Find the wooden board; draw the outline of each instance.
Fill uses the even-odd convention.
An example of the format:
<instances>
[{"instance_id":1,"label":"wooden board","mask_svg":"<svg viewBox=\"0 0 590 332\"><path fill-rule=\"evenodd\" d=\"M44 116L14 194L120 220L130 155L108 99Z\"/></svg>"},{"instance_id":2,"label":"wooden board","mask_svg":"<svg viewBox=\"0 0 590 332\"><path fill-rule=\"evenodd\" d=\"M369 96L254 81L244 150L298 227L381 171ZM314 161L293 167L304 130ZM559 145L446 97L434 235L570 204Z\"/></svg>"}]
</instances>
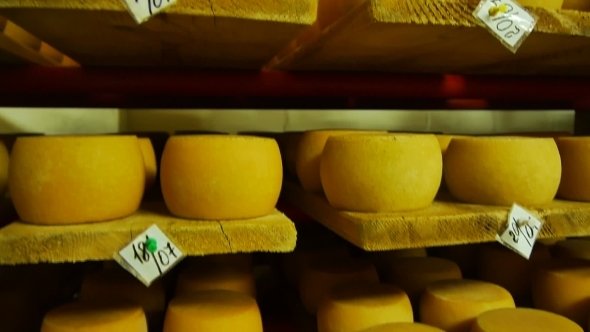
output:
<instances>
[{"instance_id":1,"label":"wooden board","mask_svg":"<svg viewBox=\"0 0 590 332\"><path fill-rule=\"evenodd\" d=\"M320 18L323 8L319 10L318 21L325 20L324 24L310 28L284 49L267 65L267 69L298 70L381 71L425 73L498 74L517 74L590 75L590 13L567 10L556 10L540 8L529 8L539 19L534 31L514 55L485 29L479 26L472 13L480 0L331 0L325 2L327 6L337 3L360 2L358 6L335 18Z\"/></svg>"},{"instance_id":2,"label":"wooden board","mask_svg":"<svg viewBox=\"0 0 590 332\"><path fill-rule=\"evenodd\" d=\"M134 238L153 224L157 224L168 237L186 254L192 256L244 252L290 252L295 248L296 232L294 225L289 219L277 210L271 214L260 218L228 221L198 221L182 219L170 216L163 203L147 203L134 215L118 220L93 224L58 226L40 226L14 222L0 230L0 264L17 264L47 262L51 263L102 260L108 260Z\"/></svg>"},{"instance_id":3,"label":"wooden board","mask_svg":"<svg viewBox=\"0 0 590 332\"><path fill-rule=\"evenodd\" d=\"M305 192L299 185L291 182L284 182L281 198L297 207L345 239L362 249L372 251L454 245L495 241L495 236L505 226L510 208L465 204L448 201L435 201L429 208L417 211L400 213L360 213L339 211L331 207L323 195ZM590 203L584 203L556 200L552 204L542 207L526 207L530 212L545 221L538 238L551 238L590 235Z\"/></svg>"},{"instance_id":4,"label":"wooden board","mask_svg":"<svg viewBox=\"0 0 590 332\"><path fill-rule=\"evenodd\" d=\"M125 8L123 0L90 1L86 0L1 0L0 13L84 65L135 66L182 66L244 68L259 68L315 20L318 0L244 0L240 1L222 0L180 0L143 24L137 25Z\"/></svg>"}]
</instances>

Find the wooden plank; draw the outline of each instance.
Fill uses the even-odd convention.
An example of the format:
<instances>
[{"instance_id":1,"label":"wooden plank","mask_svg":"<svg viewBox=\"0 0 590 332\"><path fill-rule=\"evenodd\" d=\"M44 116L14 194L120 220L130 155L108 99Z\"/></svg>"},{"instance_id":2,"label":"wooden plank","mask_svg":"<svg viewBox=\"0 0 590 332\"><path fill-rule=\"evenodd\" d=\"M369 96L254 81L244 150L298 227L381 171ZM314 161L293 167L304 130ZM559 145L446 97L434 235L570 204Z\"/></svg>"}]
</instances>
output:
<instances>
[{"instance_id":1,"label":"wooden plank","mask_svg":"<svg viewBox=\"0 0 590 332\"><path fill-rule=\"evenodd\" d=\"M48 262L52 263L100 260L108 260L131 240L153 224L157 224L182 251L191 256L243 252L290 252L295 248L296 232L294 225L289 219L277 210L271 214L260 218L226 221L199 221L182 219L170 216L164 203L145 203L140 210L132 216L118 220L93 224L58 226L40 226L14 222L0 230L0 264L18 264Z\"/></svg>"},{"instance_id":2,"label":"wooden plank","mask_svg":"<svg viewBox=\"0 0 590 332\"><path fill-rule=\"evenodd\" d=\"M259 68L315 20L318 0L249 0L237 1L215 0L180 0L143 24L137 25L125 8L122 0L94 1L72 0L2 0L0 4L0 12L21 26L67 54L84 65L133 66L185 66L241 68Z\"/></svg>"},{"instance_id":3,"label":"wooden plank","mask_svg":"<svg viewBox=\"0 0 590 332\"><path fill-rule=\"evenodd\" d=\"M417 211L398 213L360 213L341 211L332 208L322 195L305 192L298 184L286 181L283 185L282 198L300 209L351 243L364 250L373 251L453 245L495 241L495 236L505 226L510 208L456 203L447 198L435 201L429 208ZM542 207L526 207L530 212L545 221L538 238L552 238L590 235L590 203L584 203L556 200L549 205Z\"/></svg>"},{"instance_id":4,"label":"wooden plank","mask_svg":"<svg viewBox=\"0 0 590 332\"><path fill-rule=\"evenodd\" d=\"M525 74L586 75L590 73L590 13L567 10L556 10L541 8L527 8L540 18L534 31L514 55L485 29L479 26L472 14L479 0L365 0L354 9L348 11L337 19L322 26L315 26L302 34L267 64L267 69L298 70L349 70L427 73L496 74ZM347 3L354 0L331 0L337 3Z\"/></svg>"}]
</instances>

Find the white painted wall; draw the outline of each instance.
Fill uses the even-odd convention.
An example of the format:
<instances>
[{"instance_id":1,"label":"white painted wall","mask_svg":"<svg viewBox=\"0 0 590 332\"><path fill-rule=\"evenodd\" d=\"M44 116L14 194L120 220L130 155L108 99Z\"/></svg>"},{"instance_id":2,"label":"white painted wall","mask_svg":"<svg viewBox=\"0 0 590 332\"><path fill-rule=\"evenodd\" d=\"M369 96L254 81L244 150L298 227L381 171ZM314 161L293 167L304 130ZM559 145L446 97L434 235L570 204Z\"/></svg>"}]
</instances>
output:
<instances>
[{"instance_id":1,"label":"white painted wall","mask_svg":"<svg viewBox=\"0 0 590 332\"><path fill-rule=\"evenodd\" d=\"M60 109L38 108L33 109L29 108L0 108L0 133L26 132L30 132L50 134L69 134L98 133L117 132L119 129L119 110L115 109L92 110L86 109Z\"/></svg>"}]
</instances>

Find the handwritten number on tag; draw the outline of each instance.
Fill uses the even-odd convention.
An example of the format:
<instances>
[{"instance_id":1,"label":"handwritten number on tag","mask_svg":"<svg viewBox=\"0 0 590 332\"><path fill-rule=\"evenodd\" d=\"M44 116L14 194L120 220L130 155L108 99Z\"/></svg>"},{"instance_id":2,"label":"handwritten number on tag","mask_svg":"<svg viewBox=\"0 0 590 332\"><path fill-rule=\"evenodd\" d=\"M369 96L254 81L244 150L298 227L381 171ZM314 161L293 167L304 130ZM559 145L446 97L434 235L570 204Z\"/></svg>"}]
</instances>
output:
<instances>
[{"instance_id":1,"label":"handwritten number on tag","mask_svg":"<svg viewBox=\"0 0 590 332\"><path fill-rule=\"evenodd\" d=\"M522 235L524 235L524 239L531 248L532 246L532 241L534 237L534 229L539 230L537 226L532 226L528 223L526 223L522 226L519 225L519 221L513 217L511 222L509 234L512 238L513 242L517 244L519 241Z\"/></svg>"},{"instance_id":2,"label":"handwritten number on tag","mask_svg":"<svg viewBox=\"0 0 590 332\"><path fill-rule=\"evenodd\" d=\"M506 12L501 15L492 19L492 22L496 22L496 29L501 32L503 32L511 28L514 30L507 31L504 36L507 38L510 38L520 33L521 29L517 26L511 18L512 16L516 16L520 14L519 12L513 13L514 7L510 4L506 3ZM493 6L500 6L503 2L500 0L492 0Z\"/></svg>"},{"instance_id":3,"label":"handwritten number on tag","mask_svg":"<svg viewBox=\"0 0 590 332\"><path fill-rule=\"evenodd\" d=\"M160 9L164 0L144 0L147 1L149 14L152 15L153 15L153 8L158 9ZM135 0L135 3L139 3L140 0ZM170 0L166 0L167 3L170 3Z\"/></svg>"},{"instance_id":4,"label":"handwritten number on tag","mask_svg":"<svg viewBox=\"0 0 590 332\"><path fill-rule=\"evenodd\" d=\"M170 242L167 242L166 246L154 252L149 252L147 248L146 241L150 238L146 235L145 241L137 242L132 244L134 255L134 259L143 264L149 263L153 257L153 261L157 268L159 273L162 274L162 267L167 267L170 263L170 257L178 258L177 254L174 249Z\"/></svg>"}]
</instances>

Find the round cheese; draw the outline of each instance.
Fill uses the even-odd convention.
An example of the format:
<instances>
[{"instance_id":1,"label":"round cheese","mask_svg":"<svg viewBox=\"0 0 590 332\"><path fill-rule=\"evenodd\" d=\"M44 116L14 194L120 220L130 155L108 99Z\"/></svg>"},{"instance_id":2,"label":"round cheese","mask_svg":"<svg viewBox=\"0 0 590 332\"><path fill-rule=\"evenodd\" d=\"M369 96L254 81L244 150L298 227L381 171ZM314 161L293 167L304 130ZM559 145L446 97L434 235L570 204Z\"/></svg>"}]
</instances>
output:
<instances>
[{"instance_id":1,"label":"round cheese","mask_svg":"<svg viewBox=\"0 0 590 332\"><path fill-rule=\"evenodd\" d=\"M588 300L590 297L590 266L587 261L581 260L555 260L541 265L537 269L532 282L532 292L533 302L536 308L549 311L566 317L583 326L587 326L590 310L590 303Z\"/></svg>"},{"instance_id":2,"label":"round cheese","mask_svg":"<svg viewBox=\"0 0 590 332\"><path fill-rule=\"evenodd\" d=\"M363 332L444 332L444 331L434 327L425 324L417 323L388 323L386 324L379 325L360 331Z\"/></svg>"},{"instance_id":3,"label":"round cheese","mask_svg":"<svg viewBox=\"0 0 590 332\"><path fill-rule=\"evenodd\" d=\"M239 292L254 297L256 296L255 282L252 270L237 267L221 266L210 266L201 269L197 268L189 268L182 271L178 278L176 288L176 295L183 295L206 290L225 290Z\"/></svg>"},{"instance_id":4,"label":"round cheese","mask_svg":"<svg viewBox=\"0 0 590 332\"><path fill-rule=\"evenodd\" d=\"M497 137L457 137L452 140L444 156L444 178L451 194L457 199L463 202L477 204L509 206L516 202L525 205L536 205L550 203L556 194L561 175L561 164L559 152L553 138Z\"/></svg>"},{"instance_id":5,"label":"round cheese","mask_svg":"<svg viewBox=\"0 0 590 332\"><path fill-rule=\"evenodd\" d=\"M413 322L413 314L411 305L407 295L402 290L395 286L374 282L365 282L356 281L334 286L319 305L317 313L317 322L318 332L359 331L380 324L398 322Z\"/></svg>"},{"instance_id":6,"label":"round cheese","mask_svg":"<svg viewBox=\"0 0 590 332\"><path fill-rule=\"evenodd\" d=\"M439 143L441 150L441 151L443 158L453 137L462 137L459 135L435 135ZM440 186L439 191L442 191L447 192L448 190L445 182L442 178ZM443 170L444 168L444 162L443 164Z\"/></svg>"},{"instance_id":7,"label":"round cheese","mask_svg":"<svg viewBox=\"0 0 590 332\"><path fill-rule=\"evenodd\" d=\"M5 193L8 186L8 174L9 158L9 154L5 144L0 141L0 198L4 197L4 193Z\"/></svg>"},{"instance_id":8,"label":"round cheese","mask_svg":"<svg viewBox=\"0 0 590 332\"><path fill-rule=\"evenodd\" d=\"M305 132L300 139L296 156L296 169L297 175L304 190L312 192L323 192L322 184L320 176L320 163L323 150L328 138L332 136L366 133L381 133L385 134L387 132L344 130L315 130Z\"/></svg>"},{"instance_id":9,"label":"round cheese","mask_svg":"<svg viewBox=\"0 0 590 332\"><path fill-rule=\"evenodd\" d=\"M318 306L323 299L333 287L339 284L355 281L369 281L378 282L379 278L376 270L373 265L365 261L351 258L338 259L332 258L325 258L327 259L316 260L311 263L308 268L304 270L299 283L299 291L302 302L305 308L309 313L316 314Z\"/></svg>"},{"instance_id":10,"label":"round cheese","mask_svg":"<svg viewBox=\"0 0 590 332\"><path fill-rule=\"evenodd\" d=\"M160 174L163 197L168 208L173 215L184 218L211 220L245 219L263 216L272 212L278 200L282 183L282 169L280 153L276 141L272 139L250 136L220 135L190 135L188 136L173 136L168 140L162 157Z\"/></svg>"},{"instance_id":11,"label":"round cheese","mask_svg":"<svg viewBox=\"0 0 590 332\"><path fill-rule=\"evenodd\" d=\"M506 308L502 309L497 309L485 312L478 317L472 327L470 332L569 332L583 332L583 329L575 323L564 317L548 312L540 310L524 308Z\"/></svg>"},{"instance_id":12,"label":"round cheese","mask_svg":"<svg viewBox=\"0 0 590 332\"><path fill-rule=\"evenodd\" d=\"M9 188L13 203L21 221L36 224L74 224L105 221L129 216L137 210L143 196L145 181L145 169L141 150L136 136L125 136L105 135L103 136L53 136L19 137L12 150L9 169Z\"/></svg>"},{"instance_id":13,"label":"round cheese","mask_svg":"<svg viewBox=\"0 0 590 332\"><path fill-rule=\"evenodd\" d=\"M440 185L442 170L442 159L439 144L433 135L395 134L332 135L327 141L321 157L320 173L325 194L331 206L341 210L364 212L389 212L411 210L426 208L432 203Z\"/></svg>"},{"instance_id":14,"label":"round cheese","mask_svg":"<svg viewBox=\"0 0 590 332\"><path fill-rule=\"evenodd\" d=\"M286 254L283 261L283 273L288 284L292 287L298 288L302 273L306 270L313 261L317 260L338 259L343 259L351 255L346 247L338 246L334 247L317 250L295 250L294 252Z\"/></svg>"},{"instance_id":15,"label":"round cheese","mask_svg":"<svg viewBox=\"0 0 590 332\"><path fill-rule=\"evenodd\" d=\"M44 318L40 332L147 332L148 328L144 314L140 306L129 304L95 304L78 302L74 302L59 307L48 312Z\"/></svg>"},{"instance_id":16,"label":"round cheese","mask_svg":"<svg viewBox=\"0 0 590 332\"><path fill-rule=\"evenodd\" d=\"M476 278L477 262L479 254L479 244L466 244L467 245L444 246L446 247L429 248L429 253L433 256L450 260L456 263L460 267L463 278Z\"/></svg>"},{"instance_id":17,"label":"round cheese","mask_svg":"<svg viewBox=\"0 0 590 332\"><path fill-rule=\"evenodd\" d=\"M145 190L147 190L153 186L155 182L157 174L157 163L155 154L153 146L149 138L138 138L143 157L145 169Z\"/></svg>"},{"instance_id":18,"label":"round cheese","mask_svg":"<svg viewBox=\"0 0 590 332\"><path fill-rule=\"evenodd\" d=\"M578 239L570 239L557 242L554 246L554 251L556 256L564 258L575 258L579 259L590 260L590 240Z\"/></svg>"},{"instance_id":19,"label":"round cheese","mask_svg":"<svg viewBox=\"0 0 590 332\"><path fill-rule=\"evenodd\" d=\"M420 322L437 327L448 332L469 332L472 325L476 318L481 314L490 310L502 308L514 308L515 304L513 299L509 292L503 288L494 284L481 281L471 280L442 280L431 283L427 286L422 295L420 303Z\"/></svg>"},{"instance_id":20,"label":"round cheese","mask_svg":"<svg viewBox=\"0 0 590 332\"><path fill-rule=\"evenodd\" d=\"M260 312L256 301L251 297L237 292L218 290L213 290L194 293L190 295L178 297L172 300L169 304L164 325L163 332L209 332L213 331L218 332L263 332L263 327Z\"/></svg>"},{"instance_id":21,"label":"round cheese","mask_svg":"<svg viewBox=\"0 0 590 332\"><path fill-rule=\"evenodd\" d=\"M560 153L562 169L561 176L561 180L557 194L559 197L570 200L583 201L590 202L590 190L588 189L590 185L590 137L562 137L555 140Z\"/></svg>"}]
</instances>

